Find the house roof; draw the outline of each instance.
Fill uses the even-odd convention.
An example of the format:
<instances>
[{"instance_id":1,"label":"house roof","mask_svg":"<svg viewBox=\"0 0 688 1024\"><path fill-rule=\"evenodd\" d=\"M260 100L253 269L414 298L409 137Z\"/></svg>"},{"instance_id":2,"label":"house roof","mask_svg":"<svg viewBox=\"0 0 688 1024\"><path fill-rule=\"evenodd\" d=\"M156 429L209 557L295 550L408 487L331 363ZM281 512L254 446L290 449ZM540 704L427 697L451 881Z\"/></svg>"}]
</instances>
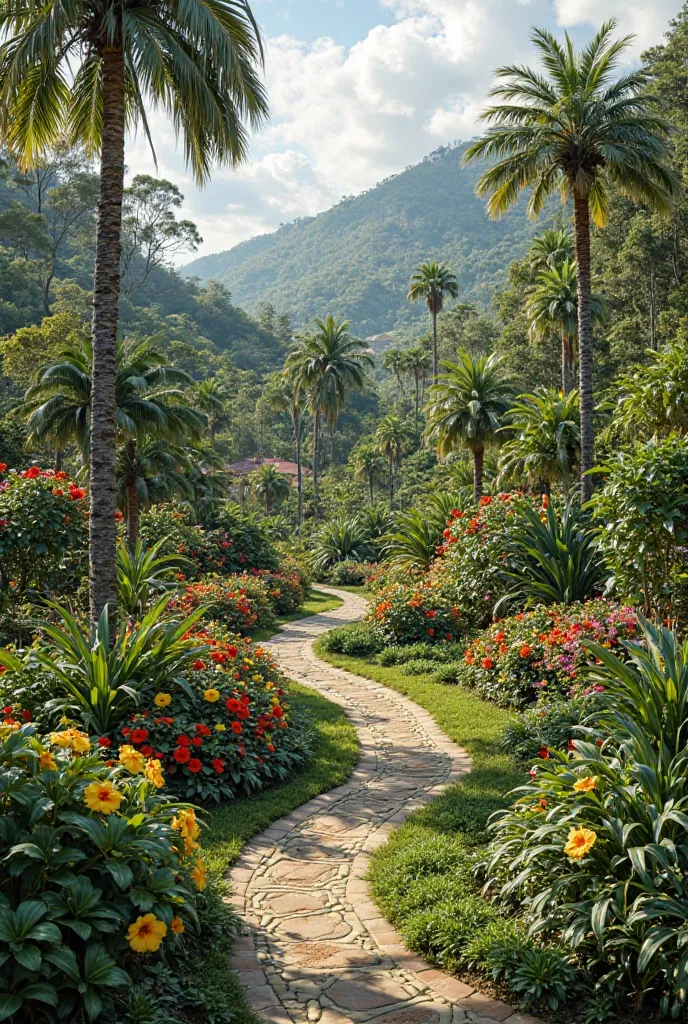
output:
<instances>
[{"instance_id":1,"label":"house roof","mask_svg":"<svg viewBox=\"0 0 688 1024\"><path fill-rule=\"evenodd\" d=\"M226 466L227 471L239 475L247 475L266 464L273 465L278 472L288 476L296 477L298 473L298 468L297 463L290 461L267 457L258 457L243 460ZM304 476L310 476L312 471L302 466L302 472Z\"/></svg>"}]
</instances>

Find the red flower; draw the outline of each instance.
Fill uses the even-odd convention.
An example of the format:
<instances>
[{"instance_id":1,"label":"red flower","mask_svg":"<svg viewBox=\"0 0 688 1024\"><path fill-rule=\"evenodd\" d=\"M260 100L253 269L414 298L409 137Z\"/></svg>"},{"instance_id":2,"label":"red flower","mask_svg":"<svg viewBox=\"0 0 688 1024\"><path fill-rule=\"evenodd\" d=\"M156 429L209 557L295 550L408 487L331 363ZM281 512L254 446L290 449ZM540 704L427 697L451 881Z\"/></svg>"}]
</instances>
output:
<instances>
[{"instance_id":1,"label":"red flower","mask_svg":"<svg viewBox=\"0 0 688 1024\"><path fill-rule=\"evenodd\" d=\"M5 472L7 468L7 464L3 462L0 462L0 473L4 473Z\"/></svg>"},{"instance_id":2,"label":"red flower","mask_svg":"<svg viewBox=\"0 0 688 1024\"><path fill-rule=\"evenodd\" d=\"M178 736L176 741L178 746L183 747L190 747L190 739L186 734L182 734Z\"/></svg>"},{"instance_id":3,"label":"red flower","mask_svg":"<svg viewBox=\"0 0 688 1024\"><path fill-rule=\"evenodd\" d=\"M492 659L487 656L482 659L481 664L483 668L488 670L492 668L493 664Z\"/></svg>"},{"instance_id":4,"label":"red flower","mask_svg":"<svg viewBox=\"0 0 688 1024\"><path fill-rule=\"evenodd\" d=\"M268 751L272 753L275 752L275 746L272 744L268 744L267 747Z\"/></svg>"},{"instance_id":5,"label":"red flower","mask_svg":"<svg viewBox=\"0 0 688 1024\"><path fill-rule=\"evenodd\" d=\"M188 763L188 768L191 772L196 773L200 772L202 768L202 763L200 759L196 758L192 758Z\"/></svg>"},{"instance_id":6,"label":"red flower","mask_svg":"<svg viewBox=\"0 0 688 1024\"><path fill-rule=\"evenodd\" d=\"M115 510L114 517L115 515L115 521L119 523L123 520L123 515L121 511L119 510Z\"/></svg>"},{"instance_id":7,"label":"red flower","mask_svg":"<svg viewBox=\"0 0 688 1024\"><path fill-rule=\"evenodd\" d=\"M152 756L153 752L153 747L150 745L146 745L141 747L140 751L142 755L148 758Z\"/></svg>"},{"instance_id":8,"label":"red flower","mask_svg":"<svg viewBox=\"0 0 688 1024\"><path fill-rule=\"evenodd\" d=\"M221 652L213 651L209 656L217 663L222 663L227 659L227 655Z\"/></svg>"},{"instance_id":9,"label":"red flower","mask_svg":"<svg viewBox=\"0 0 688 1024\"><path fill-rule=\"evenodd\" d=\"M28 722L32 721L32 712L28 709L24 709L21 713L21 717L24 721Z\"/></svg>"},{"instance_id":10,"label":"red flower","mask_svg":"<svg viewBox=\"0 0 688 1024\"><path fill-rule=\"evenodd\" d=\"M284 713L283 709L279 706L275 706L272 710L272 716L278 719L282 717Z\"/></svg>"},{"instance_id":11,"label":"red flower","mask_svg":"<svg viewBox=\"0 0 688 1024\"><path fill-rule=\"evenodd\" d=\"M148 737L148 732L146 729L138 728L132 731L131 735L131 739L134 744L139 744L144 742Z\"/></svg>"},{"instance_id":12,"label":"red flower","mask_svg":"<svg viewBox=\"0 0 688 1024\"><path fill-rule=\"evenodd\" d=\"M427 630L427 634L432 637L433 635L434 637L435 632L434 628L430 628Z\"/></svg>"},{"instance_id":13,"label":"red flower","mask_svg":"<svg viewBox=\"0 0 688 1024\"><path fill-rule=\"evenodd\" d=\"M80 488L70 484L69 491L69 495L72 500L80 500L84 498L87 492L82 488Z\"/></svg>"},{"instance_id":14,"label":"red flower","mask_svg":"<svg viewBox=\"0 0 688 1024\"><path fill-rule=\"evenodd\" d=\"M2 710L3 715L10 715L12 714L14 709L12 705L5 706Z\"/></svg>"},{"instance_id":15,"label":"red flower","mask_svg":"<svg viewBox=\"0 0 688 1024\"><path fill-rule=\"evenodd\" d=\"M568 750L571 751L575 751L575 743L573 739L568 740Z\"/></svg>"},{"instance_id":16,"label":"red flower","mask_svg":"<svg viewBox=\"0 0 688 1024\"><path fill-rule=\"evenodd\" d=\"M232 713L236 714L241 709L241 705L238 699L234 698L229 698L226 702L226 706L228 710Z\"/></svg>"},{"instance_id":17,"label":"red flower","mask_svg":"<svg viewBox=\"0 0 688 1024\"><path fill-rule=\"evenodd\" d=\"M112 741L109 737L105 736L101 736L98 740L98 746L102 748L108 748L112 746Z\"/></svg>"},{"instance_id":18,"label":"red flower","mask_svg":"<svg viewBox=\"0 0 688 1024\"><path fill-rule=\"evenodd\" d=\"M27 479L34 479L40 476L41 471L39 466L32 466L21 474L21 476Z\"/></svg>"},{"instance_id":19,"label":"red flower","mask_svg":"<svg viewBox=\"0 0 688 1024\"><path fill-rule=\"evenodd\" d=\"M201 736L196 736L192 738L191 742L195 747L199 747L201 746L203 741Z\"/></svg>"},{"instance_id":20,"label":"red flower","mask_svg":"<svg viewBox=\"0 0 688 1024\"><path fill-rule=\"evenodd\" d=\"M194 662L192 667L196 670L202 670L206 668L205 662L199 659Z\"/></svg>"},{"instance_id":21,"label":"red flower","mask_svg":"<svg viewBox=\"0 0 688 1024\"><path fill-rule=\"evenodd\" d=\"M535 768L531 768L529 771L529 775L531 778L535 778L537 774Z\"/></svg>"},{"instance_id":22,"label":"red flower","mask_svg":"<svg viewBox=\"0 0 688 1024\"><path fill-rule=\"evenodd\" d=\"M241 722L235 721L231 723L231 728L232 732L238 735L242 733L243 729Z\"/></svg>"},{"instance_id":23,"label":"red flower","mask_svg":"<svg viewBox=\"0 0 688 1024\"><path fill-rule=\"evenodd\" d=\"M231 645L227 647L227 653L230 658L236 658L238 653L238 649L234 646Z\"/></svg>"},{"instance_id":24,"label":"red flower","mask_svg":"<svg viewBox=\"0 0 688 1024\"><path fill-rule=\"evenodd\" d=\"M188 747L179 747L174 751L173 756L174 759L177 763L182 764L187 763L190 759L191 755Z\"/></svg>"},{"instance_id":25,"label":"red flower","mask_svg":"<svg viewBox=\"0 0 688 1024\"><path fill-rule=\"evenodd\" d=\"M218 774L222 774L224 771L224 762L220 759L215 759L211 762L213 768Z\"/></svg>"},{"instance_id":26,"label":"red flower","mask_svg":"<svg viewBox=\"0 0 688 1024\"><path fill-rule=\"evenodd\" d=\"M65 471L61 470L60 471L56 471L54 475L54 478L58 480L62 480L67 479L67 474Z\"/></svg>"},{"instance_id":27,"label":"red flower","mask_svg":"<svg viewBox=\"0 0 688 1024\"><path fill-rule=\"evenodd\" d=\"M122 733L125 737L129 737L132 731L130 727L124 727L121 731L122 731Z\"/></svg>"},{"instance_id":28,"label":"red flower","mask_svg":"<svg viewBox=\"0 0 688 1024\"><path fill-rule=\"evenodd\" d=\"M519 654L521 658L527 658L531 653L531 649L529 645L526 644L520 649Z\"/></svg>"},{"instance_id":29,"label":"red flower","mask_svg":"<svg viewBox=\"0 0 688 1024\"><path fill-rule=\"evenodd\" d=\"M247 719L250 715L250 709L246 706L242 705L236 713L238 718L242 720Z\"/></svg>"},{"instance_id":30,"label":"red flower","mask_svg":"<svg viewBox=\"0 0 688 1024\"><path fill-rule=\"evenodd\" d=\"M197 733L201 736L208 736L212 733L209 727L200 723L195 726Z\"/></svg>"},{"instance_id":31,"label":"red flower","mask_svg":"<svg viewBox=\"0 0 688 1024\"><path fill-rule=\"evenodd\" d=\"M547 748L543 747L538 752L538 756L542 759L549 759L549 751Z\"/></svg>"}]
</instances>

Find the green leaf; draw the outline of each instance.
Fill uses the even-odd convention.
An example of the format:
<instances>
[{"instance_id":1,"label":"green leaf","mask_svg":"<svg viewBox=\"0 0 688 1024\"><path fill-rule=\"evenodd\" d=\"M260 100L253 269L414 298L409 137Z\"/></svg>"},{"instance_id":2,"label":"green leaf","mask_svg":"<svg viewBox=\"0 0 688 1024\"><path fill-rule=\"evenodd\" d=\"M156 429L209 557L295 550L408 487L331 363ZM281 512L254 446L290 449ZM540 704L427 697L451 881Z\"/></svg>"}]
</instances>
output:
<instances>
[{"instance_id":1,"label":"green leaf","mask_svg":"<svg viewBox=\"0 0 688 1024\"><path fill-rule=\"evenodd\" d=\"M0 993L0 1021L5 1020L20 1010L23 1002L22 997L7 993Z\"/></svg>"}]
</instances>

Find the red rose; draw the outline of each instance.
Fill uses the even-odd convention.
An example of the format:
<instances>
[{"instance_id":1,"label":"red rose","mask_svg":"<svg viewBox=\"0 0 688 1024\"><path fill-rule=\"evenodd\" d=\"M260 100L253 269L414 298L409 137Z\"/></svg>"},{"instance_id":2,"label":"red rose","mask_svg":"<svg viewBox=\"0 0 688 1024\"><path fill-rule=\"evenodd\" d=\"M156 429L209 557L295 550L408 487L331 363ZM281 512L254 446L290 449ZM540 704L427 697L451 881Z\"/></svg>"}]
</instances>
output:
<instances>
[{"instance_id":1,"label":"red rose","mask_svg":"<svg viewBox=\"0 0 688 1024\"><path fill-rule=\"evenodd\" d=\"M250 711L248 707L242 705L236 713L239 719L243 720L247 719L250 715Z\"/></svg>"},{"instance_id":2,"label":"red rose","mask_svg":"<svg viewBox=\"0 0 688 1024\"><path fill-rule=\"evenodd\" d=\"M150 745L146 745L141 747L140 752L143 756L147 757L151 757L153 753L153 747Z\"/></svg>"},{"instance_id":3,"label":"red rose","mask_svg":"<svg viewBox=\"0 0 688 1024\"><path fill-rule=\"evenodd\" d=\"M112 741L109 737L105 736L101 736L98 740L98 746L102 748L108 748L112 746Z\"/></svg>"},{"instance_id":4,"label":"red rose","mask_svg":"<svg viewBox=\"0 0 688 1024\"><path fill-rule=\"evenodd\" d=\"M202 768L202 764L201 760L197 758L192 758L188 763L188 768L191 772L196 773L200 772Z\"/></svg>"},{"instance_id":5,"label":"red rose","mask_svg":"<svg viewBox=\"0 0 688 1024\"><path fill-rule=\"evenodd\" d=\"M231 723L231 728L232 732L238 735L242 733L243 729L241 722L235 721Z\"/></svg>"},{"instance_id":6,"label":"red rose","mask_svg":"<svg viewBox=\"0 0 688 1024\"><path fill-rule=\"evenodd\" d=\"M241 705L238 699L234 698L229 698L226 702L226 706L229 711L236 714L241 709Z\"/></svg>"},{"instance_id":7,"label":"red rose","mask_svg":"<svg viewBox=\"0 0 688 1024\"><path fill-rule=\"evenodd\" d=\"M202 737L200 736L196 736L192 738L191 743L196 747L200 747L202 744Z\"/></svg>"},{"instance_id":8,"label":"red rose","mask_svg":"<svg viewBox=\"0 0 688 1024\"><path fill-rule=\"evenodd\" d=\"M191 758L190 751L188 747L178 747L174 752L173 757L176 762L180 764L187 763Z\"/></svg>"},{"instance_id":9,"label":"red rose","mask_svg":"<svg viewBox=\"0 0 688 1024\"><path fill-rule=\"evenodd\" d=\"M224 771L224 762L220 759L214 759L212 762L212 767L218 774L222 774Z\"/></svg>"},{"instance_id":10,"label":"red rose","mask_svg":"<svg viewBox=\"0 0 688 1024\"><path fill-rule=\"evenodd\" d=\"M131 734L131 739L134 744L139 744L144 742L148 737L148 731L145 729L138 728L133 730Z\"/></svg>"},{"instance_id":11,"label":"red rose","mask_svg":"<svg viewBox=\"0 0 688 1024\"><path fill-rule=\"evenodd\" d=\"M124 727L121 731L122 731L122 733L125 737L129 737L132 731L130 727Z\"/></svg>"},{"instance_id":12,"label":"red rose","mask_svg":"<svg viewBox=\"0 0 688 1024\"><path fill-rule=\"evenodd\" d=\"M178 746L183 747L190 747L190 739L186 734L182 734L177 737L176 742Z\"/></svg>"},{"instance_id":13,"label":"red rose","mask_svg":"<svg viewBox=\"0 0 688 1024\"><path fill-rule=\"evenodd\" d=\"M204 736L208 736L212 733L209 727L200 723L196 725L196 730L199 735Z\"/></svg>"}]
</instances>

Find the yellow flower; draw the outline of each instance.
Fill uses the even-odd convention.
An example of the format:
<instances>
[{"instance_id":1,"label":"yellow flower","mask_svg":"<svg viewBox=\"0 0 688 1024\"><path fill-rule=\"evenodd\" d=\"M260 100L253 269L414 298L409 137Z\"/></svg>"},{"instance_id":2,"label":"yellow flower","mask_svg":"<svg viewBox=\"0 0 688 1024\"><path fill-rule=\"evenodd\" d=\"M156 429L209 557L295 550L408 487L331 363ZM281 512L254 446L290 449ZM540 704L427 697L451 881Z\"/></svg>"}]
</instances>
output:
<instances>
[{"instance_id":1,"label":"yellow flower","mask_svg":"<svg viewBox=\"0 0 688 1024\"><path fill-rule=\"evenodd\" d=\"M154 700L155 705L160 708L164 708L168 706L172 701L172 696L168 693L164 692L160 692L155 695Z\"/></svg>"},{"instance_id":2,"label":"yellow flower","mask_svg":"<svg viewBox=\"0 0 688 1024\"><path fill-rule=\"evenodd\" d=\"M49 751L44 751L39 756L39 765L41 769L48 770L56 770L57 766L55 759Z\"/></svg>"},{"instance_id":3,"label":"yellow flower","mask_svg":"<svg viewBox=\"0 0 688 1024\"><path fill-rule=\"evenodd\" d=\"M215 731L221 732L225 732L226 731L226 727L223 723L219 723L215 725Z\"/></svg>"},{"instance_id":4,"label":"yellow flower","mask_svg":"<svg viewBox=\"0 0 688 1024\"><path fill-rule=\"evenodd\" d=\"M572 859L577 860L584 858L596 842L597 837L595 832L580 825L579 827L570 829L568 840L564 848L564 852Z\"/></svg>"},{"instance_id":5,"label":"yellow flower","mask_svg":"<svg viewBox=\"0 0 688 1024\"><path fill-rule=\"evenodd\" d=\"M172 829L180 832L184 839L185 854L190 855L199 847L197 840L200 835L200 828L197 822L193 809L189 808L181 808L172 822Z\"/></svg>"},{"instance_id":6,"label":"yellow flower","mask_svg":"<svg viewBox=\"0 0 688 1024\"><path fill-rule=\"evenodd\" d=\"M183 920L178 916L175 915L172 920L170 926L173 933L178 935L183 933L185 928Z\"/></svg>"},{"instance_id":7,"label":"yellow flower","mask_svg":"<svg viewBox=\"0 0 688 1024\"><path fill-rule=\"evenodd\" d=\"M133 746L129 745L125 745L119 748L119 762L132 774L139 774L144 771L145 763L145 759L141 753L135 750Z\"/></svg>"},{"instance_id":8,"label":"yellow flower","mask_svg":"<svg viewBox=\"0 0 688 1024\"><path fill-rule=\"evenodd\" d=\"M598 776L590 776L588 777L584 777L580 779L574 784L573 789L579 792L588 792L595 789L598 781Z\"/></svg>"},{"instance_id":9,"label":"yellow flower","mask_svg":"<svg viewBox=\"0 0 688 1024\"><path fill-rule=\"evenodd\" d=\"M77 753L85 753L91 750L91 744L87 735L77 730L72 730L71 733L72 740L71 745L73 750Z\"/></svg>"},{"instance_id":10,"label":"yellow flower","mask_svg":"<svg viewBox=\"0 0 688 1024\"><path fill-rule=\"evenodd\" d=\"M203 891L206 886L206 877L205 866L202 859L200 857L191 872L191 877L199 891Z\"/></svg>"},{"instance_id":11,"label":"yellow flower","mask_svg":"<svg viewBox=\"0 0 688 1024\"><path fill-rule=\"evenodd\" d=\"M84 791L84 801L90 809L108 815L118 810L124 796L107 780L102 782L94 782L88 785Z\"/></svg>"},{"instance_id":12,"label":"yellow flower","mask_svg":"<svg viewBox=\"0 0 688 1024\"><path fill-rule=\"evenodd\" d=\"M158 950L167 932L167 926L150 912L137 918L134 924L130 925L128 931L128 939L130 947L137 952L141 953L154 952Z\"/></svg>"},{"instance_id":13,"label":"yellow flower","mask_svg":"<svg viewBox=\"0 0 688 1024\"><path fill-rule=\"evenodd\" d=\"M219 700L220 694L219 690L214 688L210 688L204 691L204 699L208 702L213 703Z\"/></svg>"},{"instance_id":14,"label":"yellow flower","mask_svg":"<svg viewBox=\"0 0 688 1024\"><path fill-rule=\"evenodd\" d=\"M275 684L272 682L268 681L265 686L265 689L269 691L270 690L274 688Z\"/></svg>"},{"instance_id":15,"label":"yellow flower","mask_svg":"<svg viewBox=\"0 0 688 1024\"><path fill-rule=\"evenodd\" d=\"M255 682L261 682L263 677L259 674L254 674L251 679Z\"/></svg>"},{"instance_id":16,"label":"yellow flower","mask_svg":"<svg viewBox=\"0 0 688 1024\"><path fill-rule=\"evenodd\" d=\"M162 788L164 785L164 776L162 770L161 762L155 758L147 761L144 772L144 774L147 780L153 783L156 788Z\"/></svg>"},{"instance_id":17,"label":"yellow flower","mask_svg":"<svg viewBox=\"0 0 688 1024\"><path fill-rule=\"evenodd\" d=\"M64 731L51 733L49 736L50 745L58 746L63 749L69 749L72 745L72 730L66 730Z\"/></svg>"}]
</instances>

